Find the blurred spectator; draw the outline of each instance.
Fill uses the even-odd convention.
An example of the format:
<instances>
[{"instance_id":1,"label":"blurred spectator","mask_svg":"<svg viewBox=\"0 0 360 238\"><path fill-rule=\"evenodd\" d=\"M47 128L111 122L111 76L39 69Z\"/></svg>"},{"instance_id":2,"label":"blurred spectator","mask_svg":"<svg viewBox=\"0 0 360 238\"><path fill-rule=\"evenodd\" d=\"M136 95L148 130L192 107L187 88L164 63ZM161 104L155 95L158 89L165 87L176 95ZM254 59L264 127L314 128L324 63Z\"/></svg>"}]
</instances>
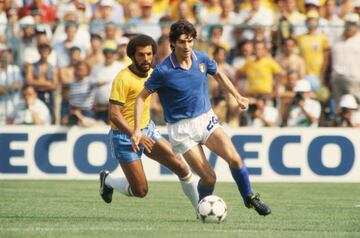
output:
<instances>
[{"instance_id":1,"label":"blurred spectator","mask_svg":"<svg viewBox=\"0 0 360 238\"><path fill-rule=\"evenodd\" d=\"M21 88L23 84L23 79L22 75L18 66L13 64L11 54L11 49L4 45L0 43L0 125L4 125L6 122L6 117L12 114L15 107L20 101L20 96Z\"/></svg>"},{"instance_id":2,"label":"blurred spectator","mask_svg":"<svg viewBox=\"0 0 360 238\"><path fill-rule=\"evenodd\" d=\"M159 22L161 29L161 36L165 36L169 37L171 22L172 24L172 18L170 16L166 15L162 16L159 20Z\"/></svg>"},{"instance_id":3,"label":"blurred spectator","mask_svg":"<svg viewBox=\"0 0 360 238\"><path fill-rule=\"evenodd\" d=\"M106 124L108 121L108 105L111 88L112 82L114 78L119 72L125 66L116 60L117 56L116 57L117 51L117 45L115 41L105 41L103 45L103 52L105 59L104 64L99 64L94 67L91 72L91 77L94 84L98 84L99 86L95 91L94 114L95 119L104 121Z\"/></svg>"},{"instance_id":4,"label":"blurred spectator","mask_svg":"<svg viewBox=\"0 0 360 238\"><path fill-rule=\"evenodd\" d=\"M7 17L5 10L5 0L0 0L0 43L3 42L5 42L5 38L6 34L8 20Z\"/></svg>"},{"instance_id":5,"label":"blurred spectator","mask_svg":"<svg viewBox=\"0 0 360 238\"><path fill-rule=\"evenodd\" d=\"M117 61L119 61L122 65L127 66L131 64L131 59L127 56L126 51L129 40L127 37L119 37L116 42L117 44Z\"/></svg>"},{"instance_id":6,"label":"blurred spectator","mask_svg":"<svg viewBox=\"0 0 360 238\"><path fill-rule=\"evenodd\" d=\"M321 5L320 0L305 0L304 7L305 5L305 14L307 15L311 12L316 12L318 15L317 19L318 21L318 25L317 32L320 33L322 33L321 32L326 34L328 32L326 32L328 24L328 21L324 18L323 18L321 13L320 10Z\"/></svg>"},{"instance_id":7,"label":"blurred spectator","mask_svg":"<svg viewBox=\"0 0 360 238\"><path fill-rule=\"evenodd\" d=\"M242 68L246 61L251 59L253 57L254 49L253 41L247 40L243 40L245 41L238 42L236 48L232 48L229 53L228 56L228 63L232 65L235 69Z\"/></svg>"},{"instance_id":8,"label":"blurred spectator","mask_svg":"<svg viewBox=\"0 0 360 238\"><path fill-rule=\"evenodd\" d=\"M88 65L83 61L78 61L74 66L74 79L69 85L69 96L70 112L72 108L79 109L81 114L89 118L93 117L92 109L94 104L94 87L90 78L89 77L90 69Z\"/></svg>"},{"instance_id":9,"label":"blurred spectator","mask_svg":"<svg viewBox=\"0 0 360 238\"><path fill-rule=\"evenodd\" d=\"M51 51L51 45L44 43L38 46L38 50L40 55L40 60L34 63L27 66L26 69L26 80L27 84L33 87L37 93L38 98L44 102L48 108L51 115L54 116L54 91L56 90L58 83L58 75L55 67L48 62L48 57Z\"/></svg>"},{"instance_id":10,"label":"blurred spectator","mask_svg":"<svg viewBox=\"0 0 360 238\"><path fill-rule=\"evenodd\" d=\"M346 94L341 97L339 105L339 108L336 114L334 125L338 127L351 127L360 128L360 115L359 106L354 96L350 94Z\"/></svg>"},{"instance_id":11,"label":"blurred spectator","mask_svg":"<svg viewBox=\"0 0 360 238\"><path fill-rule=\"evenodd\" d=\"M282 0L283 2L283 6L281 14L279 18L279 29L280 43L282 43L284 39L291 37L293 37L306 33L305 20L306 19L305 15L304 15L298 11L295 0Z\"/></svg>"},{"instance_id":12,"label":"blurred spectator","mask_svg":"<svg viewBox=\"0 0 360 238\"><path fill-rule=\"evenodd\" d=\"M274 82L274 77L283 77L283 72L280 66L268 53L265 47L265 42L255 42L255 58L247 61L240 71L241 73L245 74L248 83L247 94L249 96L261 94L262 95L266 95L270 98L274 97L277 91L277 86L279 82L276 79Z\"/></svg>"},{"instance_id":13,"label":"blurred spectator","mask_svg":"<svg viewBox=\"0 0 360 238\"><path fill-rule=\"evenodd\" d=\"M55 23L56 19L55 7L53 7L53 6L43 2L42 0L32 0L32 3L21 8L19 13L20 17L22 17L29 16L32 10L32 9L36 8L40 10L41 14L41 22L44 23Z\"/></svg>"},{"instance_id":14,"label":"blurred spectator","mask_svg":"<svg viewBox=\"0 0 360 238\"><path fill-rule=\"evenodd\" d=\"M8 124L15 124L20 125L18 124L35 125L48 125L51 123L51 119L49 111L47 107L41 100L37 98L37 94L34 88L29 85L27 85L22 88L23 100L18 103L15 107L13 114L8 118Z\"/></svg>"},{"instance_id":15,"label":"blurred spectator","mask_svg":"<svg viewBox=\"0 0 360 238\"><path fill-rule=\"evenodd\" d=\"M344 23L342 19L337 15L336 8L336 0L327 0L325 4L325 18L328 22L328 24L326 27L325 31L329 40L329 44L332 46L339 40L340 40L344 30L343 27L344 27Z\"/></svg>"},{"instance_id":16,"label":"blurred spectator","mask_svg":"<svg viewBox=\"0 0 360 238\"><path fill-rule=\"evenodd\" d=\"M345 16L345 29L343 39L337 42L334 46L332 52L332 80L331 84L333 96L338 105L341 96L345 94L351 94L355 96L360 101L360 69L359 65L360 59L360 34L358 28L359 21L359 17L356 13L352 13Z\"/></svg>"},{"instance_id":17,"label":"blurred spectator","mask_svg":"<svg viewBox=\"0 0 360 238\"><path fill-rule=\"evenodd\" d=\"M148 35L152 37L153 39L157 40L161 35L161 29L158 24L159 22L159 17L153 14L152 10L153 4L153 0L139 0L140 10L141 12L139 17L136 17L129 19L128 24L132 28L127 31L131 33L136 33Z\"/></svg>"},{"instance_id":18,"label":"blurred spectator","mask_svg":"<svg viewBox=\"0 0 360 238\"><path fill-rule=\"evenodd\" d=\"M177 9L179 15L177 19L175 20L184 19L194 24L196 23L196 20L192 13L192 9L191 11L190 6L187 0L181 0L178 2Z\"/></svg>"},{"instance_id":19,"label":"blurred spectator","mask_svg":"<svg viewBox=\"0 0 360 238\"><path fill-rule=\"evenodd\" d=\"M214 112L218 117L220 122L225 123L223 122L227 122L233 126L239 126L239 119L240 111L238 105L235 99L223 88L220 85L215 79L211 77L208 82L209 86L210 93L212 97ZM234 81L235 69L230 65L226 61L226 54L227 52L225 48L221 47L216 47L213 53L213 57L217 65L218 69L222 71L231 81Z\"/></svg>"},{"instance_id":20,"label":"blurred spectator","mask_svg":"<svg viewBox=\"0 0 360 238\"><path fill-rule=\"evenodd\" d=\"M82 114L80 109L76 108L70 108L69 112L64 118L62 122L63 125L72 126L90 127L94 126L105 125L102 121L97 121L94 119L90 117L85 116Z\"/></svg>"},{"instance_id":21,"label":"blurred spectator","mask_svg":"<svg viewBox=\"0 0 360 238\"><path fill-rule=\"evenodd\" d=\"M104 62L104 56L102 53L102 37L98 34L92 34L90 40L91 47L90 48L85 59L87 64L89 65L90 69L97 64L105 63Z\"/></svg>"},{"instance_id":22,"label":"blurred spectator","mask_svg":"<svg viewBox=\"0 0 360 238\"><path fill-rule=\"evenodd\" d=\"M234 11L234 4L233 0L220 0L220 5L222 10L220 14L216 15L212 18L211 19L207 19L207 23L210 24L222 25L223 30L222 31L222 35L220 40L226 44L230 47L234 47L236 43L235 42L232 36L233 36L233 32L234 26L241 23L239 16Z\"/></svg>"},{"instance_id":23,"label":"blurred spectator","mask_svg":"<svg viewBox=\"0 0 360 238\"><path fill-rule=\"evenodd\" d=\"M122 31L118 31L117 27L114 22L107 22L105 25L105 33L104 40L109 40L116 41L117 38L121 35L122 35Z\"/></svg>"},{"instance_id":24,"label":"blurred spectator","mask_svg":"<svg viewBox=\"0 0 360 238\"><path fill-rule=\"evenodd\" d=\"M301 56L303 57L306 65L307 74L317 78L312 82L312 86L316 85L318 87L324 78L328 63L329 57L329 45L327 37L322 33L317 33L319 14L315 11L311 11L307 13L307 18L306 22L308 30L306 34L302 35L297 38L298 46L299 47Z\"/></svg>"},{"instance_id":25,"label":"blurred spectator","mask_svg":"<svg viewBox=\"0 0 360 238\"><path fill-rule=\"evenodd\" d=\"M219 24L215 24L210 26L208 35L208 39L198 46L200 50L205 51L206 51L210 58L213 58L213 53L215 49L215 48L220 47L225 48L223 49L229 50L229 45L225 43L225 42L220 39L222 39L223 31L223 26Z\"/></svg>"},{"instance_id":26,"label":"blurred spectator","mask_svg":"<svg viewBox=\"0 0 360 238\"><path fill-rule=\"evenodd\" d=\"M306 68L305 63L302 57L301 57L295 53L296 43L296 41L292 38L287 38L284 42L282 49L281 54L277 55L276 60L285 71L296 71L300 78L304 78L306 73Z\"/></svg>"},{"instance_id":27,"label":"blurred spectator","mask_svg":"<svg viewBox=\"0 0 360 238\"><path fill-rule=\"evenodd\" d=\"M75 38L78 28L78 24L75 22L66 22L65 31L66 35L66 39L54 45L54 49L56 53L57 57L57 67L64 67L69 65L70 64L69 51L71 48L75 46L79 48L81 52L81 59L85 58L86 53L88 48L86 40L81 43L77 43L75 42Z\"/></svg>"},{"instance_id":28,"label":"blurred spectator","mask_svg":"<svg viewBox=\"0 0 360 238\"><path fill-rule=\"evenodd\" d=\"M246 24L247 28L251 28L255 26L263 28L265 33L265 38L268 43L271 39L271 28L274 22L274 17L273 12L269 9L265 8L261 6L261 1L259 0L250 0L250 4L251 8L242 10L239 14L239 18L241 19L242 24ZM251 40L255 38L255 36L254 32L252 29L248 29L244 31L243 38Z\"/></svg>"},{"instance_id":29,"label":"blurred spectator","mask_svg":"<svg viewBox=\"0 0 360 238\"><path fill-rule=\"evenodd\" d=\"M354 12L358 14L360 18L360 0L354 0L353 2Z\"/></svg>"},{"instance_id":30,"label":"blurred spectator","mask_svg":"<svg viewBox=\"0 0 360 238\"><path fill-rule=\"evenodd\" d=\"M88 28L88 25L84 24L79 24L79 19L76 13L71 11L65 13L64 17L61 22L58 22L56 29L51 40L52 40L52 44L54 47L60 43L65 41L68 37L67 29L70 25L76 27L76 31L74 32L74 36L72 36L73 45L75 45L86 51L90 46L90 36Z\"/></svg>"},{"instance_id":31,"label":"blurred spectator","mask_svg":"<svg viewBox=\"0 0 360 238\"><path fill-rule=\"evenodd\" d=\"M294 90L296 94L293 99L292 104L289 109L287 121L287 126L292 127L318 127L321 110L321 105L317 100L311 99L311 86L309 81L303 79L297 81Z\"/></svg>"},{"instance_id":32,"label":"blurred spectator","mask_svg":"<svg viewBox=\"0 0 360 238\"><path fill-rule=\"evenodd\" d=\"M78 47L71 47L68 53L70 60L70 65L59 68L59 81L61 84L61 100L60 118L62 122L63 118L69 110L70 106L69 105L69 86L72 81L73 83L75 73L73 72L75 71L74 67L77 63L81 61L80 50Z\"/></svg>"},{"instance_id":33,"label":"blurred spectator","mask_svg":"<svg viewBox=\"0 0 360 238\"><path fill-rule=\"evenodd\" d=\"M290 70L291 71L287 71L285 79L285 83L280 85L278 89L279 107L278 105L281 122L280 123L281 126L286 126L287 124L288 113L292 104L295 94L294 88L297 82L300 78L298 73L299 72Z\"/></svg>"},{"instance_id":34,"label":"blurred spectator","mask_svg":"<svg viewBox=\"0 0 360 238\"><path fill-rule=\"evenodd\" d=\"M18 66L22 67L26 64L31 64L35 62L36 62L38 53L35 37L34 31L35 29L35 22L33 17L31 16L27 16L21 19L20 19L19 23L22 30L20 37L16 41L13 46L14 52L14 61Z\"/></svg>"},{"instance_id":35,"label":"blurred spectator","mask_svg":"<svg viewBox=\"0 0 360 238\"><path fill-rule=\"evenodd\" d=\"M168 36L163 35L158 39L157 44L157 51L155 57L155 65L161 63L166 57L170 55L171 51L170 43L169 38Z\"/></svg>"},{"instance_id":36,"label":"blurred spectator","mask_svg":"<svg viewBox=\"0 0 360 238\"><path fill-rule=\"evenodd\" d=\"M279 119L279 114L277 109L272 106L270 106L271 102L268 102L266 97L262 96L258 96L260 97L255 97L250 103L249 108L247 112L250 114L251 120L249 124L250 126L255 127L274 127L278 125Z\"/></svg>"},{"instance_id":37,"label":"blurred spectator","mask_svg":"<svg viewBox=\"0 0 360 238\"><path fill-rule=\"evenodd\" d=\"M49 24L45 24L41 22L41 13L40 9L36 8L35 8L31 10L31 15L34 19L35 25L35 31L41 31L41 32L45 31L45 35L46 33L48 39L52 39L52 28L53 26Z\"/></svg>"},{"instance_id":38,"label":"blurred spectator","mask_svg":"<svg viewBox=\"0 0 360 238\"><path fill-rule=\"evenodd\" d=\"M88 23L92 15L92 11L91 7L87 1L83 0L64 0L66 1L61 1L58 5L56 11L56 15L57 19L63 19L63 18L66 13L71 11L76 13L80 23Z\"/></svg>"},{"instance_id":39,"label":"blurred spectator","mask_svg":"<svg viewBox=\"0 0 360 238\"><path fill-rule=\"evenodd\" d=\"M97 5L92 18L91 20L90 29L90 33L93 34L95 33L100 34L105 31L105 27L107 23L112 22L117 26L120 26L125 23L124 14L124 10L122 6L120 4L113 0L100 0Z\"/></svg>"}]
</instances>

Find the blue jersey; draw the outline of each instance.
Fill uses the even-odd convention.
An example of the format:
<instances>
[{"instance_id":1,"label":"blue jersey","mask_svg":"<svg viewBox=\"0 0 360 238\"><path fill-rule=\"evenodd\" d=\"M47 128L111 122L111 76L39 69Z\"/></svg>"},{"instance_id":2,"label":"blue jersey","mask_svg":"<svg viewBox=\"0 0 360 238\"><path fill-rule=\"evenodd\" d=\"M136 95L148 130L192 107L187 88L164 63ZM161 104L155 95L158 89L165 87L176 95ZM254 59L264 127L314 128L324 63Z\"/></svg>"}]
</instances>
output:
<instances>
[{"instance_id":1,"label":"blue jersey","mask_svg":"<svg viewBox=\"0 0 360 238\"><path fill-rule=\"evenodd\" d=\"M193 51L192 54L192 65L190 69L182 69L179 65L173 51L161 64L157 65L150 77L145 83L145 87L152 93L156 91L157 92L164 111L164 118L167 123L174 123L182 119L193 118L210 110L211 106L208 94L208 83L207 74L215 75L217 69L216 62L212 60L203 52Z\"/></svg>"}]
</instances>

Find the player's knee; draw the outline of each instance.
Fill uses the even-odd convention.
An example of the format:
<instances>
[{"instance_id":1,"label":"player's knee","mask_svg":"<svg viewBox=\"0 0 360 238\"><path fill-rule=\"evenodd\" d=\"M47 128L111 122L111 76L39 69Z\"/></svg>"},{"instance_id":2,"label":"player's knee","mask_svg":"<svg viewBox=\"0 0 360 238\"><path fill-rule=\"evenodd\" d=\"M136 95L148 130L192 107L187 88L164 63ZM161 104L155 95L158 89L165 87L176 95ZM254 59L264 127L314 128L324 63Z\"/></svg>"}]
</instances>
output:
<instances>
[{"instance_id":1,"label":"player's knee","mask_svg":"<svg viewBox=\"0 0 360 238\"><path fill-rule=\"evenodd\" d=\"M229 167L232 168L241 168L242 166L242 161L239 155L238 154L234 154L228 161Z\"/></svg>"},{"instance_id":2,"label":"player's knee","mask_svg":"<svg viewBox=\"0 0 360 238\"><path fill-rule=\"evenodd\" d=\"M148 192L148 188L147 187L143 187L141 188L137 188L133 190L132 191L134 196L137 197L142 198L146 196Z\"/></svg>"}]
</instances>

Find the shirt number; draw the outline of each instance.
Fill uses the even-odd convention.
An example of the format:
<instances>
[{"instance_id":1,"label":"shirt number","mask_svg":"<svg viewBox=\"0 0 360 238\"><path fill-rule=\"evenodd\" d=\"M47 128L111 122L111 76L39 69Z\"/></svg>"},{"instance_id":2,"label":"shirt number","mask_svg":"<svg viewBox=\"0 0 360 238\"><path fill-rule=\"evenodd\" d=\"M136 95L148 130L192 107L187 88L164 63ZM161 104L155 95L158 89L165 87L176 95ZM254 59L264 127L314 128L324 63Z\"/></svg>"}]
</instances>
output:
<instances>
[{"instance_id":1,"label":"shirt number","mask_svg":"<svg viewBox=\"0 0 360 238\"><path fill-rule=\"evenodd\" d=\"M210 131L214 126L215 125L219 122L218 121L217 117L214 116L213 115L209 121L208 125L207 126L207 130Z\"/></svg>"}]
</instances>

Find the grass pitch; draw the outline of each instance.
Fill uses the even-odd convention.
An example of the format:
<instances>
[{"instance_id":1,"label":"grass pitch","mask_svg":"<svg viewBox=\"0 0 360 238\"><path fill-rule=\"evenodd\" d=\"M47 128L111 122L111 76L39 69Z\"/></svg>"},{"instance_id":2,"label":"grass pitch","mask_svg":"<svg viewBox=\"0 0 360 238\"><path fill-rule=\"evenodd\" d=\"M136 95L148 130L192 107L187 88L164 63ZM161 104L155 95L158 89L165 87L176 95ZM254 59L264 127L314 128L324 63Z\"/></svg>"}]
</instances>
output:
<instances>
[{"instance_id":1,"label":"grass pitch","mask_svg":"<svg viewBox=\"0 0 360 238\"><path fill-rule=\"evenodd\" d=\"M360 237L360 184L330 184L268 183L264 184L254 183L253 189L260 192L264 201L271 205L273 213L267 217L261 217L254 211L244 207L234 184L230 183L217 183L215 194L226 200L229 210L226 222L221 224L204 224L197 220L189 202L182 193L180 184L175 182L153 182L149 183L150 190L148 196L142 199L130 198L115 193L111 204L105 204L101 199L98 193L98 181L44 181L0 180L0 238L24 237L28 238L55 237L80 237L93 238L114 237L169 238L184 237L188 238L237 237L281 237L288 238L297 237L322 238Z\"/></svg>"}]
</instances>

